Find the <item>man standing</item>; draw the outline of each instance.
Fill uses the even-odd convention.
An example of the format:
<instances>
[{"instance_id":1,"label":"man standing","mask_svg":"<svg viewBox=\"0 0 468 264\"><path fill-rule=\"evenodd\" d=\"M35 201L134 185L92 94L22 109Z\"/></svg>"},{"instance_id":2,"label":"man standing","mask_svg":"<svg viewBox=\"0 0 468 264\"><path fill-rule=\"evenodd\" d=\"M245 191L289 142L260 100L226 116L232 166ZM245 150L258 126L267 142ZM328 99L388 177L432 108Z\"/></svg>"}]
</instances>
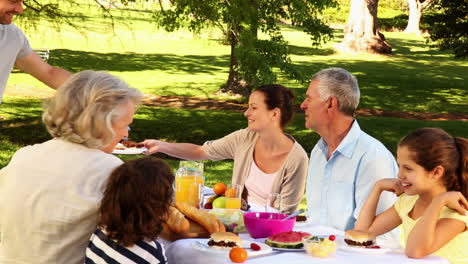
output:
<instances>
[{"instance_id":1,"label":"man standing","mask_svg":"<svg viewBox=\"0 0 468 264\"><path fill-rule=\"evenodd\" d=\"M342 230L352 229L363 205L376 181L383 178L395 178L397 174L397 165L391 152L387 150L383 144L361 130L357 122L354 118L354 114L359 102L360 92L356 78L346 70L339 68L331 68L320 71L314 75L306 93L306 98L301 105L301 109L305 111L305 126L317 132L321 138L311 152L308 175L306 186L306 194L308 210L308 216L312 222L333 227ZM389 193L381 197L377 211L381 212L393 205L396 195Z\"/></svg>"},{"instance_id":2,"label":"man standing","mask_svg":"<svg viewBox=\"0 0 468 264\"><path fill-rule=\"evenodd\" d=\"M9 75L14 65L23 71L30 74L39 80L52 88L56 89L66 80L72 75L69 72L60 68L54 67L45 62L35 53L32 50L27 39L21 30L12 23L13 16L23 12L22 0L0 0L0 104L2 99L3 95Z\"/></svg>"}]
</instances>

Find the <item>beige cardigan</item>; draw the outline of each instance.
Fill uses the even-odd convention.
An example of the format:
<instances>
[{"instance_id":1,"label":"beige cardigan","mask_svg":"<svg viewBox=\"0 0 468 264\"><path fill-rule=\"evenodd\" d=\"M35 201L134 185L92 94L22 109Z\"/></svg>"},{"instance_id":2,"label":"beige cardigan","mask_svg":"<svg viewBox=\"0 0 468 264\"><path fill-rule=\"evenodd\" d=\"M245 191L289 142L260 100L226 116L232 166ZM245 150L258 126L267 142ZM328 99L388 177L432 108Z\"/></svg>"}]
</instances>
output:
<instances>
[{"instance_id":1,"label":"beige cardigan","mask_svg":"<svg viewBox=\"0 0 468 264\"><path fill-rule=\"evenodd\" d=\"M205 142L203 148L208 155L210 160L234 159L232 183L241 184L245 186L246 179L249 174L251 166L255 144L258 137L257 133L248 129L241 129L230 134L220 139ZM307 173L308 157L302 146L289 135L288 135L295 143L274 182L271 192L281 193L282 197L282 205L281 203L282 212L289 213L295 211L303 196L304 192L305 184ZM243 197L247 198L248 194L244 187ZM275 202L274 207L278 209L279 205Z\"/></svg>"}]
</instances>

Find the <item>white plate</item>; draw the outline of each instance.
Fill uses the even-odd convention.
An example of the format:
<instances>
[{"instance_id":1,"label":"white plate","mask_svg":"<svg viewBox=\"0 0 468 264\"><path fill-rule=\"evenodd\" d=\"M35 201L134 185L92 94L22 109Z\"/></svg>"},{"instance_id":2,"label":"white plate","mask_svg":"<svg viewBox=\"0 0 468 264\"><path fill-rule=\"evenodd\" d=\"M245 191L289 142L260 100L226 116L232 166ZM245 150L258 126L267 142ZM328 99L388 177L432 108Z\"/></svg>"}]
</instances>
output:
<instances>
[{"instance_id":1,"label":"white plate","mask_svg":"<svg viewBox=\"0 0 468 264\"><path fill-rule=\"evenodd\" d=\"M242 240L242 244L241 246L247 250L248 254L249 257L258 256L266 254L272 252L272 248L266 244L255 241L246 240ZM198 239L194 241L191 244L194 249L213 254L223 254L228 255L230 250L230 248L224 249L220 249L209 247L207 243L208 243L209 239ZM260 250L256 251L250 249L250 245L251 243L255 243L260 246Z\"/></svg>"},{"instance_id":2,"label":"white plate","mask_svg":"<svg viewBox=\"0 0 468 264\"><path fill-rule=\"evenodd\" d=\"M360 254L375 255L381 255L392 251L394 249L388 248L370 248L353 246L349 246L344 240L345 239L337 239L338 245L338 250L341 250Z\"/></svg>"},{"instance_id":3,"label":"white plate","mask_svg":"<svg viewBox=\"0 0 468 264\"><path fill-rule=\"evenodd\" d=\"M141 148L132 148L118 149L114 149L112 153L115 154L132 155L142 154L143 152L147 151L147 148L143 147Z\"/></svg>"}]
</instances>

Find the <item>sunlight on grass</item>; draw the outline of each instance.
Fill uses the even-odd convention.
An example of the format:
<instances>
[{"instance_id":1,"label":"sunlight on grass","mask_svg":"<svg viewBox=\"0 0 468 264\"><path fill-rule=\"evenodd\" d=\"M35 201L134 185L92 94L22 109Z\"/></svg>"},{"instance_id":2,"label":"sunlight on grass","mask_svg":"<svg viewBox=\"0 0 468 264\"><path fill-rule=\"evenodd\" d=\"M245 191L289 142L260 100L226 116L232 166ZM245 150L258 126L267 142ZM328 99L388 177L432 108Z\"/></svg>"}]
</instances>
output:
<instances>
[{"instance_id":1,"label":"sunlight on grass","mask_svg":"<svg viewBox=\"0 0 468 264\"><path fill-rule=\"evenodd\" d=\"M89 23L84 23L80 33L68 26L63 26L59 31L53 29L48 21L39 24L37 30L27 30L32 47L52 49L50 63L74 72L87 69L106 70L126 80L130 85L150 94L194 96L206 98L220 98L215 93L227 79L229 60L229 47L220 43L223 37L217 29L209 28L195 35L184 28L172 33L157 28L152 22L151 12L147 10L113 10L116 24L113 30L100 11L90 8L87 12ZM335 29L333 40L319 48L312 47L310 37L295 26L281 25L285 39L289 42L292 62L309 77L321 69L331 67L341 67L350 71L358 77L363 96L360 107L365 108L404 111L439 112L452 112L467 113L466 100L468 96L467 82L468 60L453 60L451 53L430 49L424 38L399 32L383 32L393 48L394 54L390 56L384 56L369 54L346 54L334 51L333 46L343 39L342 29ZM43 89L48 97L52 92L41 83L24 73L13 73L10 78L6 94L10 96L26 95L33 96L40 96ZM290 79L280 72L277 82L295 89L298 103L302 101L307 85ZM329 11L335 15L348 13L346 8ZM380 17L390 17L396 15L385 9Z\"/></svg>"}]
</instances>

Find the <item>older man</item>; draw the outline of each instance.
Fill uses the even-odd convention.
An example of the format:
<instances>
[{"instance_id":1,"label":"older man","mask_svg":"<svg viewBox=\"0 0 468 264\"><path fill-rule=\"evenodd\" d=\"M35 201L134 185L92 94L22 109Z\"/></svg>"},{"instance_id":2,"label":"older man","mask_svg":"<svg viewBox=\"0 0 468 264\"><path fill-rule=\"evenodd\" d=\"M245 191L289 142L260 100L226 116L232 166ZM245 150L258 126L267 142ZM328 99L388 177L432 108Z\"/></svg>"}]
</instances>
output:
<instances>
[{"instance_id":1,"label":"older man","mask_svg":"<svg viewBox=\"0 0 468 264\"><path fill-rule=\"evenodd\" d=\"M360 210L376 181L383 178L395 178L397 174L397 165L391 152L379 141L362 131L354 115L359 102L360 92L356 78L346 70L338 68L331 68L320 71L314 75L306 93L306 97L300 108L305 111L305 126L317 132L321 138L311 152L306 189L308 212L308 217L315 223L326 225L342 230L352 229L359 214ZM380 212L390 207L395 202L395 195L387 194L380 199L378 210Z\"/></svg>"},{"instance_id":2,"label":"older man","mask_svg":"<svg viewBox=\"0 0 468 264\"><path fill-rule=\"evenodd\" d=\"M22 0L0 0L0 104L2 99L3 95L9 75L14 65L23 71L30 74L50 87L55 89L71 76L69 72L59 68L50 65L44 61L35 53L32 50L27 39L21 30L11 23L14 15L23 13Z\"/></svg>"}]
</instances>

